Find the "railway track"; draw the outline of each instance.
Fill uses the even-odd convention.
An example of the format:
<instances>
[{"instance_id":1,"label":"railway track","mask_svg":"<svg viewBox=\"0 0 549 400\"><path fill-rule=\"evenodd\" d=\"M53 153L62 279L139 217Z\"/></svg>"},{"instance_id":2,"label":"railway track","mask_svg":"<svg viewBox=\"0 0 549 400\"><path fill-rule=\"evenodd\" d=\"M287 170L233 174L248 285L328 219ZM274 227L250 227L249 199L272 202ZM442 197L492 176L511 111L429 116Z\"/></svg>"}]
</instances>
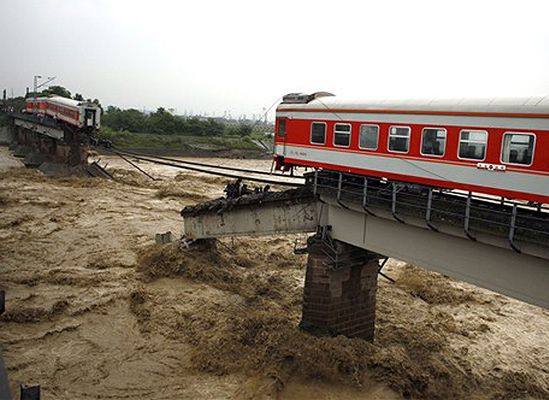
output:
<instances>
[{"instance_id":1,"label":"railway track","mask_svg":"<svg viewBox=\"0 0 549 400\"><path fill-rule=\"evenodd\" d=\"M385 182L361 176L327 171L319 171L301 176L290 176L278 173L175 159L169 157L153 156L111 147L108 151L121 157L143 173L154 179L130 159L203 173L266 184L293 187L302 187L309 186L315 190L334 195L343 208L347 208L345 201L358 201L367 212L373 215L379 210L390 210L394 219L404 223L407 217L422 218L431 229L436 230L437 223L452 223L457 226L461 226L469 239L475 240L475 233L484 232L507 237L510 245L515 251L520 252L515 240L545 244L549 238L549 210L547 205L531 205L527 202L517 201L477 194L412 185L401 182ZM269 179L264 176L279 177L279 179Z\"/></svg>"},{"instance_id":2,"label":"railway track","mask_svg":"<svg viewBox=\"0 0 549 400\"><path fill-rule=\"evenodd\" d=\"M305 179L305 177L300 175L295 175L291 176L285 174L277 173L266 171L249 169L236 167L222 166L211 164L197 162L166 157L160 156L150 156L146 154L133 152L116 148L115 147L115 151L129 156L140 157L152 157L160 160L201 167L213 168L221 170L226 170L238 172L242 172L251 173L257 175L279 176L286 178Z\"/></svg>"},{"instance_id":3,"label":"railway track","mask_svg":"<svg viewBox=\"0 0 549 400\"><path fill-rule=\"evenodd\" d=\"M222 166L218 165L181 160L162 156L154 156L141 153L127 151L114 147L101 149L119 156L141 172L153 179L155 179L130 160L128 158L160 165L219 176L235 179L240 179L244 181L249 181L272 185L295 187L300 187L305 185L303 176L297 175L292 176L266 171L249 169L237 167ZM280 177L284 179L273 179L263 178L262 176Z\"/></svg>"}]
</instances>

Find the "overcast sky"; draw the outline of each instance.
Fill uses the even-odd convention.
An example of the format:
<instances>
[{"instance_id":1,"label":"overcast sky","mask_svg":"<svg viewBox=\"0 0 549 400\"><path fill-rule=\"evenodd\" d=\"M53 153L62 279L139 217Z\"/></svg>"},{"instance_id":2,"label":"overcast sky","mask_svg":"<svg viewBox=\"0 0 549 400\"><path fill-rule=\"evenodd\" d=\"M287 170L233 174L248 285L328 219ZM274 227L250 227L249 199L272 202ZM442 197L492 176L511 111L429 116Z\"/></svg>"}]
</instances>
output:
<instances>
[{"instance_id":1,"label":"overcast sky","mask_svg":"<svg viewBox=\"0 0 549 400\"><path fill-rule=\"evenodd\" d=\"M103 105L154 109L158 106L220 115L230 109L233 115L259 113L287 92L328 90L336 95L357 98L380 97L460 97L541 95L549 93L549 1L365 1L320 1L278 0L274 1L62 0L0 0L0 86L21 95L32 82L33 75L57 76L56 83L92 98L99 98Z\"/></svg>"}]
</instances>

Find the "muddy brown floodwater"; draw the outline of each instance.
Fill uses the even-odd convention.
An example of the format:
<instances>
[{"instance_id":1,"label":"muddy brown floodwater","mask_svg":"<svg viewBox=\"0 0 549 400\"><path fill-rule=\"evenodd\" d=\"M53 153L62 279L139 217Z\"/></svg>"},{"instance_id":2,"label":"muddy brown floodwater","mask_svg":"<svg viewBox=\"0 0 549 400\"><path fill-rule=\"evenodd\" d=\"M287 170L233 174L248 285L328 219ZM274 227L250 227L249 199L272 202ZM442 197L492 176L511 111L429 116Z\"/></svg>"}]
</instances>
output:
<instances>
[{"instance_id":1,"label":"muddy brown floodwater","mask_svg":"<svg viewBox=\"0 0 549 400\"><path fill-rule=\"evenodd\" d=\"M103 156L118 181L86 178L49 178L23 167L0 147L0 288L7 290L7 311L0 319L0 339L13 393L21 383L40 383L44 399L238 399L245 398L316 399L536 399L549 398L549 311L392 260L386 270L397 281L394 285L380 278L375 343L341 337L313 337L298 330L306 258L292 252L297 236L225 239L212 246L180 251L173 245L154 245L154 234L169 231L179 236L183 226L179 213L183 206L221 195L225 179L144 164L143 168L162 180L150 181L119 160ZM269 160L204 160L254 168L270 168Z\"/></svg>"}]
</instances>

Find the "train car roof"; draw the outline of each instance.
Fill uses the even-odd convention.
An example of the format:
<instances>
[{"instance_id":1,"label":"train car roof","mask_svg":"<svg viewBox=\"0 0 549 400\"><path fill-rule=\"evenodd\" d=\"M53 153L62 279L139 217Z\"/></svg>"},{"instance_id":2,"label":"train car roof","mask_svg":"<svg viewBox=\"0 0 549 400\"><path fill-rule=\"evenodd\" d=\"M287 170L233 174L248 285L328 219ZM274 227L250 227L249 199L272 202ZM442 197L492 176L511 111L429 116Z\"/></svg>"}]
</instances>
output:
<instances>
[{"instance_id":1,"label":"train car roof","mask_svg":"<svg viewBox=\"0 0 549 400\"><path fill-rule=\"evenodd\" d=\"M53 96L40 97L32 99L27 99L27 101L37 100L40 101L47 101L63 105L77 108L83 105L89 107L99 107L94 103L86 101L80 101L60 96L52 95Z\"/></svg>"},{"instance_id":2,"label":"train car roof","mask_svg":"<svg viewBox=\"0 0 549 400\"><path fill-rule=\"evenodd\" d=\"M549 117L549 96L536 96L520 98L504 98L500 97L490 98L466 98L444 99L439 98L417 99L394 99L350 100L337 97L323 92L320 96L313 94L308 96L308 101L284 101L278 106L277 111L305 111L328 112L332 111L353 112L374 112L434 114L502 114L511 116L516 115Z\"/></svg>"}]
</instances>

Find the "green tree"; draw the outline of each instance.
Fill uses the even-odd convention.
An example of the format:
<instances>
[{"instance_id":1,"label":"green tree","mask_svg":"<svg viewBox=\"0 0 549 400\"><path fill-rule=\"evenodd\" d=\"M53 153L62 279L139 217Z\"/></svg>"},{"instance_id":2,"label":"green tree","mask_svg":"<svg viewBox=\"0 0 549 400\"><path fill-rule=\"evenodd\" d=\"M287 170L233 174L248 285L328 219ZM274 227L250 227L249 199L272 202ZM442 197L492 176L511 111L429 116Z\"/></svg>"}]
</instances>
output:
<instances>
[{"instance_id":1,"label":"green tree","mask_svg":"<svg viewBox=\"0 0 549 400\"><path fill-rule=\"evenodd\" d=\"M96 104L100 109L102 114L103 112L103 108L99 100L97 98L93 100L92 103Z\"/></svg>"},{"instance_id":2,"label":"green tree","mask_svg":"<svg viewBox=\"0 0 549 400\"><path fill-rule=\"evenodd\" d=\"M143 113L138 110L133 109L123 110L117 107L109 106L103 116L102 121L104 125L116 130L126 130L132 132L146 132L147 118Z\"/></svg>"},{"instance_id":3,"label":"green tree","mask_svg":"<svg viewBox=\"0 0 549 400\"><path fill-rule=\"evenodd\" d=\"M147 114L135 109L129 109L123 110L118 107L110 105L105 110L102 120L103 125L110 128L115 131L125 131L135 133L147 133L161 135L180 135L213 137L232 136L236 136L246 138L254 135L253 128L251 125L243 124L229 124L216 120L212 118L206 119L195 117L185 117L173 115L163 107L159 107L154 113Z\"/></svg>"},{"instance_id":4,"label":"green tree","mask_svg":"<svg viewBox=\"0 0 549 400\"><path fill-rule=\"evenodd\" d=\"M46 89L41 92L41 95L47 96L48 95L56 95L67 98L72 98L71 94L72 93L62 86L57 85L53 85Z\"/></svg>"},{"instance_id":5,"label":"green tree","mask_svg":"<svg viewBox=\"0 0 549 400\"><path fill-rule=\"evenodd\" d=\"M7 111L11 111L11 109L16 111L20 111L24 109L26 105L26 99L22 96L4 100L0 100L0 126L5 126L8 122L8 116Z\"/></svg>"},{"instance_id":6,"label":"green tree","mask_svg":"<svg viewBox=\"0 0 549 400\"><path fill-rule=\"evenodd\" d=\"M120 112L121 110L120 108L112 105L108 105L105 111L106 114L117 112L117 111Z\"/></svg>"},{"instance_id":7,"label":"green tree","mask_svg":"<svg viewBox=\"0 0 549 400\"><path fill-rule=\"evenodd\" d=\"M246 136L250 136L252 132L252 127L249 125L244 124L240 124L235 126L234 125L229 128L229 134L242 137Z\"/></svg>"},{"instance_id":8,"label":"green tree","mask_svg":"<svg viewBox=\"0 0 549 400\"><path fill-rule=\"evenodd\" d=\"M176 133L177 129L177 121L175 116L166 111L166 108L160 107L154 112L149 115L147 124L149 132L153 133L162 134L172 134Z\"/></svg>"}]
</instances>

